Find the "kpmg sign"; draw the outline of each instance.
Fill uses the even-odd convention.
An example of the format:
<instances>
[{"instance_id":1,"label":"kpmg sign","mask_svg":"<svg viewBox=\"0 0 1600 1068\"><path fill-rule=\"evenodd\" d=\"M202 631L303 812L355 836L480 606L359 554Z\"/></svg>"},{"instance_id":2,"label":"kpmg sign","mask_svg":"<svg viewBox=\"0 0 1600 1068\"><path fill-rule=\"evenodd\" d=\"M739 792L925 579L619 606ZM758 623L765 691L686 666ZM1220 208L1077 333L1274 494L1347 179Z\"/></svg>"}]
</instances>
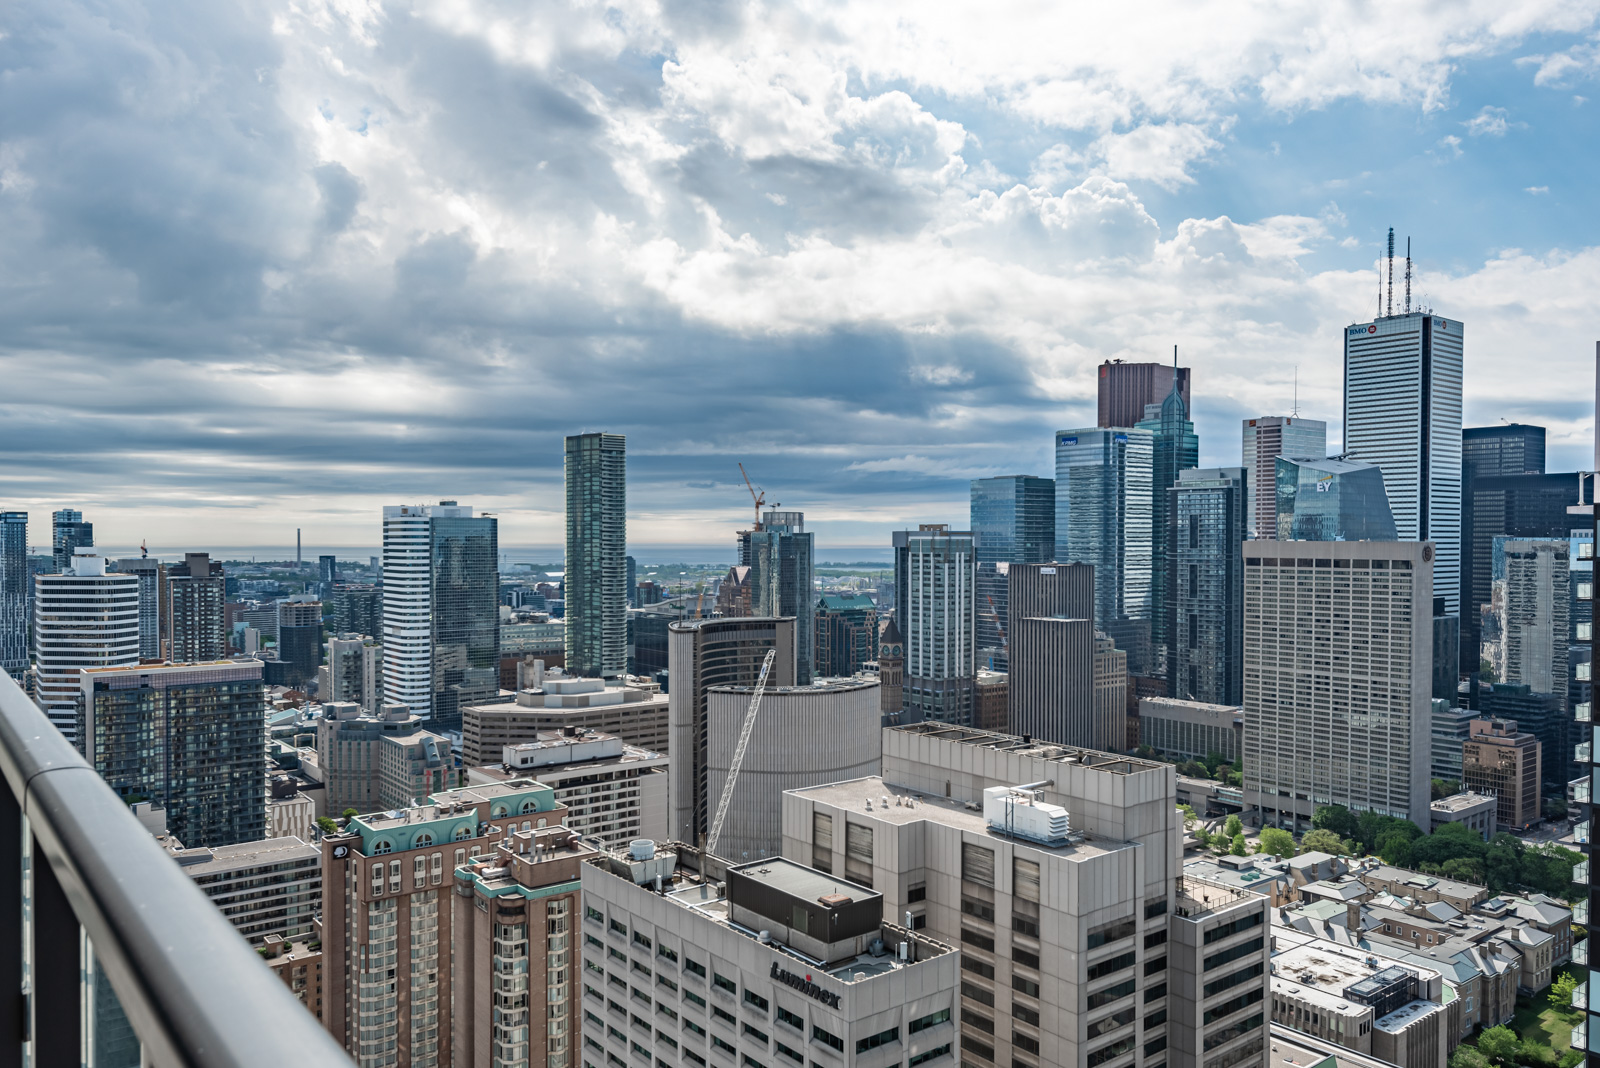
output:
<instances>
[{"instance_id":1,"label":"kpmg sign","mask_svg":"<svg viewBox=\"0 0 1600 1068\"><path fill-rule=\"evenodd\" d=\"M789 986L798 991L807 995L836 1010L840 1008L840 996L814 984L808 976L804 978L781 968L775 960L771 968L770 977Z\"/></svg>"},{"instance_id":2,"label":"kpmg sign","mask_svg":"<svg viewBox=\"0 0 1600 1068\"><path fill-rule=\"evenodd\" d=\"M1059 440L1058 444L1064 446L1074 446L1078 444L1078 438L1075 436L1061 436Z\"/></svg>"}]
</instances>

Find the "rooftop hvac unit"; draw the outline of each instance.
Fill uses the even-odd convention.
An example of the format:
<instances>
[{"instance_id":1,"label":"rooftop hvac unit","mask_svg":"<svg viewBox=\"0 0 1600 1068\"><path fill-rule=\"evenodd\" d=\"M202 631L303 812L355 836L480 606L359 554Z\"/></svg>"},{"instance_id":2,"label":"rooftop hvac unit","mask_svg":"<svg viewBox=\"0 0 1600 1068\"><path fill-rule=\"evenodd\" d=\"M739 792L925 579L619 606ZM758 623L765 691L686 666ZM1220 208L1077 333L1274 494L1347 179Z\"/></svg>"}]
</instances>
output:
<instances>
[{"instance_id":1,"label":"rooftop hvac unit","mask_svg":"<svg viewBox=\"0 0 1600 1068\"><path fill-rule=\"evenodd\" d=\"M989 788L984 791L984 817L990 829L1006 835L1028 839L1052 846L1064 844L1070 832L1070 822L1067 808L1038 801L1032 792L1023 788L1002 786Z\"/></svg>"}]
</instances>

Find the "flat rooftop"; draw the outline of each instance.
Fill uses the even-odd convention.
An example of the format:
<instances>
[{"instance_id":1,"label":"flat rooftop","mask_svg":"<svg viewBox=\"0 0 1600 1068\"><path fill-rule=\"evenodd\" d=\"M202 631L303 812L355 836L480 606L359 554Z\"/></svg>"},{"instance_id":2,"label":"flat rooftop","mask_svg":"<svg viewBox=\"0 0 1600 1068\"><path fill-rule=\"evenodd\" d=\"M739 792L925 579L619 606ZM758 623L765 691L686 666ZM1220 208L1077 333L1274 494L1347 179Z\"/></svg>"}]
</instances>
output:
<instances>
[{"instance_id":1,"label":"flat rooftop","mask_svg":"<svg viewBox=\"0 0 1600 1068\"><path fill-rule=\"evenodd\" d=\"M882 822L901 825L927 820L1000 841L1006 841L1051 855L1071 859L1085 859L1133 847L1130 843L1097 837L1081 832L1074 832L1071 839L1060 845L1052 846L1027 838L1011 838L992 831L979 806L976 811L957 800L924 794L898 786L890 786L878 775L792 791L796 795L847 810L867 814Z\"/></svg>"},{"instance_id":2,"label":"flat rooftop","mask_svg":"<svg viewBox=\"0 0 1600 1068\"><path fill-rule=\"evenodd\" d=\"M731 868L747 879L764 884L791 896L808 900L815 900L825 895L842 893L858 901L881 896L877 891L778 856Z\"/></svg>"},{"instance_id":3,"label":"flat rooftop","mask_svg":"<svg viewBox=\"0 0 1600 1068\"><path fill-rule=\"evenodd\" d=\"M843 692L873 688L878 688L881 684L877 676L858 676L818 678L810 686L770 686L765 689L766 693L797 694ZM753 692L754 687L747 685L721 685L708 687L708 692L722 692L747 694Z\"/></svg>"},{"instance_id":4,"label":"flat rooftop","mask_svg":"<svg viewBox=\"0 0 1600 1068\"><path fill-rule=\"evenodd\" d=\"M180 848L176 844L176 840L169 836L161 840L169 853L191 876L232 871L240 868L310 859L320 860L322 850L293 836L211 847Z\"/></svg>"},{"instance_id":5,"label":"flat rooftop","mask_svg":"<svg viewBox=\"0 0 1600 1068\"><path fill-rule=\"evenodd\" d=\"M1459 812L1487 804L1492 805L1496 803L1496 799L1489 795L1466 792L1462 792L1431 802L1430 810L1440 812Z\"/></svg>"},{"instance_id":6,"label":"flat rooftop","mask_svg":"<svg viewBox=\"0 0 1600 1068\"><path fill-rule=\"evenodd\" d=\"M1022 736L930 722L887 728L895 732L928 736L944 740L1070 764L1080 765L1115 774L1129 774L1166 769L1171 765L1110 753L1026 738Z\"/></svg>"}]
</instances>

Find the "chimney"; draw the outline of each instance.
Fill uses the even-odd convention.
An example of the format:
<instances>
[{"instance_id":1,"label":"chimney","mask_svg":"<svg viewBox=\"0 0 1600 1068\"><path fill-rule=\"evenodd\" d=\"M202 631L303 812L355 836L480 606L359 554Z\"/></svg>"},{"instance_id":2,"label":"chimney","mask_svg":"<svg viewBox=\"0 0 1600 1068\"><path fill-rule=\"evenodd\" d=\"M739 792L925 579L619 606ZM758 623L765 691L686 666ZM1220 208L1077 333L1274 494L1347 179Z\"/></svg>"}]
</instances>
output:
<instances>
[{"instance_id":1,"label":"chimney","mask_svg":"<svg viewBox=\"0 0 1600 1068\"><path fill-rule=\"evenodd\" d=\"M1357 900L1351 900L1346 902L1347 908L1347 926L1354 937L1359 937L1362 929L1361 922L1361 902Z\"/></svg>"}]
</instances>

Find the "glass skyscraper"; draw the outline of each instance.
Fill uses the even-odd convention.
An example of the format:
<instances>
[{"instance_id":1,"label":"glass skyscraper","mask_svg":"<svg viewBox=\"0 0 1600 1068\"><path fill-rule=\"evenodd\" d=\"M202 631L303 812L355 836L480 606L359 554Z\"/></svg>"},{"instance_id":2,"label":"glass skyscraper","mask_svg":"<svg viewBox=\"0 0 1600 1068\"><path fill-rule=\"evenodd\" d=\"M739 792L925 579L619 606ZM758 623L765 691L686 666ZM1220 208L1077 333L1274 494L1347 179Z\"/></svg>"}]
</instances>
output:
<instances>
[{"instance_id":1,"label":"glass skyscraper","mask_svg":"<svg viewBox=\"0 0 1600 1068\"><path fill-rule=\"evenodd\" d=\"M1424 312L1388 316L1345 328L1344 448L1346 457L1380 467L1399 540L1435 542L1434 597L1444 599L1444 615L1460 613L1463 323Z\"/></svg>"},{"instance_id":2,"label":"glass skyscraper","mask_svg":"<svg viewBox=\"0 0 1600 1068\"><path fill-rule=\"evenodd\" d=\"M1170 586L1168 566L1169 489L1177 482L1180 472L1198 467L1198 439L1174 374L1173 387L1161 404L1147 406L1145 419L1136 425L1152 434L1152 507L1151 624L1152 668L1158 675L1169 670L1166 663L1169 646L1174 639L1169 632L1170 621L1167 602Z\"/></svg>"},{"instance_id":3,"label":"glass skyscraper","mask_svg":"<svg viewBox=\"0 0 1600 1068\"><path fill-rule=\"evenodd\" d=\"M1396 525L1389 506L1382 473L1372 464L1336 459L1278 457L1275 462L1277 538L1281 540L1326 541L1397 541Z\"/></svg>"},{"instance_id":4,"label":"glass skyscraper","mask_svg":"<svg viewBox=\"0 0 1600 1068\"><path fill-rule=\"evenodd\" d=\"M811 685L815 667L815 628L814 535L804 530L803 513L796 511L766 511L760 529L741 533L739 541L740 563L751 567L752 610L756 617L790 617L795 618L796 685Z\"/></svg>"},{"instance_id":5,"label":"glass skyscraper","mask_svg":"<svg viewBox=\"0 0 1600 1068\"><path fill-rule=\"evenodd\" d=\"M1171 522L1167 530L1170 563L1168 609L1169 656L1169 692L1172 697L1215 704L1240 706L1243 698L1243 543L1248 520L1246 487L1248 473L1245 468L1185 469L1169 490Z\"/></svg>"},{"instance_id":6,"label":"glass skyscraper","mask_svg":"<svg viewBox=\"0 0 1600 1068\"><path fill-rule=\"evenodd\" d=\"M618 677L625 673L627 665L626 473L626 448L624 435L595 432L565 438L565 491L566 517L565 567L566 671L572 675L591 677Z\"/></svg>"},{"instance_id":7,"label":"glass skyscraper","mask_svg":"<svg viewBox=\"0 0 1600 1068\"><path fill-rule=\"evenodd\" d=\"M29 606L32 583L27 560L27 512L0 512L0 671L5 671L20 682L28 667Z\"/></svg>"},{"instance_id":8,"label":"glass skyscraper","mask_svg":"<svg viewBox=\"0 0 1600 1068\"><path fill-rule=\"evenodd\" d=\"M1250 538L1271 539L1276 537L1275 461L1277 457L1321 457L1326 455L1326 422L1319 420L1277 416L1242 420L1242 464L1248 473L1247 508Z\"/></svg>"},{"instance_id":9,"label":"glass skyscraper","mask_svg":"<svg viewBox=\"0 0 1600 1068\"><path fill-rule=\"evenodd\" d=\"M52 513L52 546L54 563L57 573L64 573L72 570L72 558L76 548L94 546L93 524L84 522L81 511L63 508Z\"/></svg>"},{"instance_id":10,"label":"glass skyscraper","mask_svg":"<svg viewBox=\"0 0 1600 1068\"><path fill-rule=\"evenodd\" d=\"M1129 675L1148 675L1150 668L1150 629L1154 603L1152 587L1153 507L1152 476L1153 434L1141 429L1094 428L1056 433L1056 561L1094 565L1096 626L1115 640L1118 648L1127 653Z\"/></svg>"},{"instance_id":11,"label":"glass skyscraper","mask_svg":"<svg viewBox=\"0 0 1600 1068\"><path fill-rule=\"evenodd\" d=\"M1051 479L1023 474L971 480L970 522L977 562L976 653L980 666L1007 672L1009 659L1001 631L1009 618L1007 565L1014 563L1048 563L1055 558L1055 482Z\"/></svg>"}]
</instances>

